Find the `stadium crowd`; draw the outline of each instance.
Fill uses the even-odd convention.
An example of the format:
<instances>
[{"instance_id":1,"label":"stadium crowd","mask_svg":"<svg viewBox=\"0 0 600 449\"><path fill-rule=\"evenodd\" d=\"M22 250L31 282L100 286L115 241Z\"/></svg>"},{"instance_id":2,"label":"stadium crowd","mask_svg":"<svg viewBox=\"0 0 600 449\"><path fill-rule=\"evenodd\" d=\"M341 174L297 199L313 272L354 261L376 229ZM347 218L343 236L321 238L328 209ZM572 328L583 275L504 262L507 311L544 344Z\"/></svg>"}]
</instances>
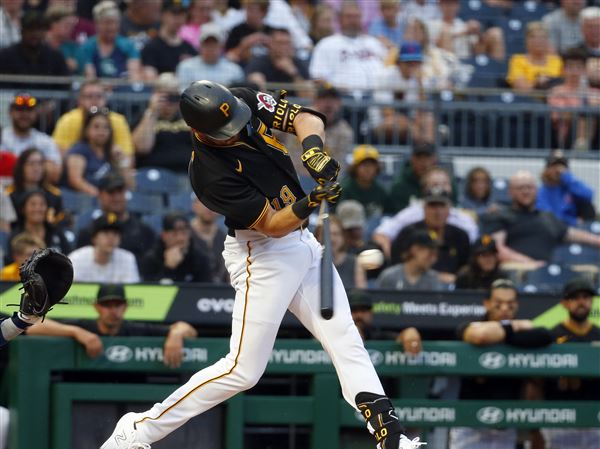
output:
<instances>
[{"instance_id":1,"label":"stadium crowd","mask_svg":"<svg viewBox=\"0 0 600 449\"><path fill-rule=\"evenodd\" d=\"M18 266L37 248L54 247L69 255L74 265L75 281L104 284L97 299L98 322L60 324L51 321L29 333L74 337L93 357L103 349L94 335L165 335L165 352L180 352L183 338L196 337L197 331L184 322L154 329L122 322L127 303L121 284L144 282L192 282L229 283L221 254L226 231L221 218L191 194L186 175L190 152L190 131L179 113L179 92L196 79L208 79L229 86L247 86L262 90L277 84L285 86L288 94L326 115L326 148L341 164L342 197L330 222L334 262L347 289L358 289L349 297L362 338L392 338L413 354L421 350L421 337L414 327L388 336L371 328L372 314L367 289L442 291L465 289L485 291L486 322L467 323L458 330L458 338L476 346L504 342L533 347L557 341L600 340L599 330L588 322L592 297L600 287L600 225L593 201L600 184L588 185L571 171L572 153L600 150L600 114L584 116L573 109L600 106L600 1L594 0L526 1L498 0L465 1L453 0L240 0L0 0L0 83L7 94L7 121L0 131L0 281L19 282ZM508 179L496 180L485 165L473 166L464 177L456 177L439 144L443 128L429 108L419 106L441 90L464 87L510 88L518 95L543 93L536 100L551 106L552 142L540 173L518 169ZM551 332L534 328L531 322L515 319L520 292L559 291L572 320ZM514 449L516 432L493 433L457 428L450 432L451 449L479 448L479 442L497 440ZM367 143L367 136L408 144L409 154L392 177L383 174L381 148ZM465 378L459 391L462 398L479 398L508 390L518 393L524 385L521 379L498 385ZM76 95L72 110L50 95L38 95L35 86L22 80L35 74L54 78L43 89ZM115 95L136 95L142 89L150 100L134 113L109 108ZM595 447L597 434L582 446L570 445L567 431L540 431L553 448ZM549 380L532 384L530 398L563 398L566 392ZM277 135L290 150L303 185L310 186L292 135ZM361 252L379 249L384 263L377 268L361 262ZM357 125L344 106L350 101L366 105ZM587 384L574 390L583 398L592 388ZM471 447L452 442L469 438L475 441ZM165 359L174 367L181 361L171 355Z\"/></svg>"}]
</instances>

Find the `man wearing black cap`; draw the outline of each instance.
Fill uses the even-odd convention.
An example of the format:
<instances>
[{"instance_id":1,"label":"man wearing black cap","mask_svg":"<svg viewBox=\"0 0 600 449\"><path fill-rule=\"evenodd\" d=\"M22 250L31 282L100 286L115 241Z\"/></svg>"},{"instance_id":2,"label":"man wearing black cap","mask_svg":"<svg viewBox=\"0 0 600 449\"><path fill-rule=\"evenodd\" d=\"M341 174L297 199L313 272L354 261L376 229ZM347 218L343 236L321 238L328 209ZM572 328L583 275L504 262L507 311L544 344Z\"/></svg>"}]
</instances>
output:
<instances>
[{"instance_id":1,"label":"man wearing black cap","mask_svg":"<svg viewBox=\"0 0 600 449\"><path fill-rule=\"evenodd\" d=\"M203 253L192 238L190 224L184 215L173 213L163 216L163 230L159 240L154 247L147 252L142 258L140 264L142 276L146 281L195 282L211 282L211 269L210 260L207 254Z\"/></svg>"},{"instance_id":2,"label":"man wearing black cap","mask_svg":"<svg viewBox=\"0 0 600 449\"><path fill-rule=\"evenodd\" d=\"M405 249L401 256L402 262L385 269L380 275L377 280L379 288L387 289L408 290L444 290L444 285L440 280L439 273L432 269L438 258L438 251L439 243L426 229L416 229L408 235L405 244Z\"/></svg>"},{"instance_id":3,"label":"man wearing black cap","mask_svg":"<svg viewBox=\"0 0 600 449\"><path fill-rule=\"evenodd\" d=\"M92 224L91 233L91 239L92 245L82 247L70 253L69 257L73 263L74 273L74 280L80 282L108 282L135 283L140 281L136 259L132 253L119 247L122 235L122 225L118 220L117 214L110 213L99 216Z\"/></svg>"},{"instance_id":4,"label":"man wearing black cap","mask_svg":"<svg viewBox=\"0 0 600 449\"><path fill-rule=\"evenodd\" d=\"M156 241L156 236L153 230L143 222L136 216L127 212L126 182L122 175L116 172L111 172L101 179L99 183L99 193L97 198L101 212L105 214L115 214L121 225L122 238L121 239L120 247L133 253L139 261L140 256ZM91 244L93 227L91 223L87 226L82 228L78 233L76 246L79 248Z\"/></svg>"},{"instance_id":5,"label":"man wearing black cap","mask_svg":"<svg viewBox=\"0 0 600 449\"><path fill-rule=\"evenodd\" d=\"M161 73L168 72L175 72L178 63L185 59L195 56L197 52L190 44L182 39L178 34L180 28L185 24L187 17L187 8L182 0L165 0L162 7L161 24L158 35L150 40L144 47L141 52L141 58L145 77L149 80L156 79Z\"/></svg>"},{"instance_id":6,"label":"man wearing black cap","mask_svg":"<svg viewBox=\"0 0 600 449\"><path fill-rule=\"evenodd\" d=\"M28 12L21 20L21 41L0 51L0 73L19 75L69 76L69 70L62 54L44 44L44 38L47 28L47 24L43 16L37 12ZM56 85L46 84L44 88L65 88L65 85ZM16 82L10 82L11 87L16 87L22 84Z\"/></svg>"},{"instance_id":7,"label":"man wearing black cap","mask_svg":"<svg viewBox=\"0 0 600 449\"><path fill-rule=\"evenodd\" d=\"M568 160L562 150L555 150L547 160L546 167L541 175L542 183L538 191L536 205L539 210L551 212L559 219L569 225L577 225L578 219L594 219L595 211L592 202L594 191L583 182L575 177L569 170Z\"/></svg>"},{"instance_id":8,"label":"man wearing black cap","mask_svg":"<svg viewBox=\"0 0 600 449\"><path fill-rule=\"evenodd\" d=\"M572 343L589 344L593 342L600 342L600 328L592 324L589 319L592 310L594 298L599 292L587 278L574 278L564 286L562 295L561 304L566 310L568 314L567 319L551 330L558 343ZM542 399L560 401L580 400L585 401L600 401L600 380L596 378L584 378L562 377L557 379L550 378L543 380L543 393L541 389L537 391L537 396L531 399ZM545 440L546 447L554 449L587 449L600 447L600 429L580 429L559 428L555 429L542 429L542 434Z\"/></svg>"},{"instance_id":9,"label":"man wearing black cap","mask_svg":"<svg viewBox=\"0 0 600 449\"><path fill-rule=\"evenodd\" d=\"M455 284L456 289L465 289L488 290L493 282L498 279L508 277L500 268L500 261L496 244L493 238L487 234L483 234L473 245L468 265L465 266L458 272Z\"/></svg>"},{"instance_id":10,"label":"man wearing black cap","mask_svg":"<svg viewBox=\"0 0 600 449\"><path fill-rule=\"evenodd\" d=\"M439 246L437 262L431 267L439 272L443 282L454 283L456 274L461 267L467 263L470 251L470 244L468 234L461 229L448 223L451 201L449 193L439 188L435 188L425 192L424 205L424 220L404 228L392 244L391 253L391 263L401 263L402 255L405 251L407 242L411 241L411 234L418 230L424 230L433 235Z\"/></svg>"}]
</instances>

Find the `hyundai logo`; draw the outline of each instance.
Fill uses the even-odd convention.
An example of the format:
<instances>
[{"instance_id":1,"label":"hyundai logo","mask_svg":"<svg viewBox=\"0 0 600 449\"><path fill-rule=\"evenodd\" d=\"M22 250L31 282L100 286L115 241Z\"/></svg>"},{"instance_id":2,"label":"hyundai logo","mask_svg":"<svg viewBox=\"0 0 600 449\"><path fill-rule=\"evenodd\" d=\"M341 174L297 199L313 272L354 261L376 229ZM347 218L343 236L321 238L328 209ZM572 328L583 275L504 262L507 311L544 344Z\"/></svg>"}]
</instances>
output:
<instances>
[{"instance_id":1,"label":"hyundai logo","mask_svg":"<svg viewBox=\"0 0 600 449\"><path fill-rule=\"evenodd\" d=\"M378 366L382 364L384 362L384 358L383 354L379 351L371 349L368 350L368 351L371 361L374 366Z\"/></svg>"},{"instance_id":2,"label":"hyundai logo","mask_svg":"<svg viewBox=\"0 0 600 449\"><path fill-rule=\"evenodd\" d=\"M107 348L105 352L105 356L110 362L117 363L123 363L127 362L132 359L133 355L132 349L126 346L122 345L112 346Z\"/></svg>"},{"instance_id":3,"label":"hyundai logo","mask_svg":"<svg viewBox=\"0 0 600 449\"><path fill-rule=\"evenodd\" d=\"M479 358L479 362L481 366L487 369L496 370L501 368L506 365L506 358L503 354L496 352L487 352L482 354Z\"/></svg>"},{"instance_id":4,"label":"hyundai logo","mask_svg":"<svg viewBox=\"0 0 600 449\"><path fill-rule=\"evenodd\" d=\"M496 424L501 422L504 418L504 413L502 409L495 407L485 407L478 410L477 414L477 418L481 423L488 424Z\"/></svg>"}]
</instances>

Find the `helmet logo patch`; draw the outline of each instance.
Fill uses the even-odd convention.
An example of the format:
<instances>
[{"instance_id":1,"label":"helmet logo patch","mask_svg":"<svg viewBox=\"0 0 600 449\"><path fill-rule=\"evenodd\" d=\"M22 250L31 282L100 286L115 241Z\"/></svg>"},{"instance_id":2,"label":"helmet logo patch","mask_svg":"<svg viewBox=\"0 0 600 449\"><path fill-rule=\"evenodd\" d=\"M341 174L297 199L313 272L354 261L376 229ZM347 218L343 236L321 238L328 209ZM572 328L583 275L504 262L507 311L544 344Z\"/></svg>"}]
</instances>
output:
<instances>
[{"instance_id":1,"label":"helmet logo patch","mask_svg":"<svg viewBox=\"0 0 600 449\"><path fill-rule=\"evenodd\" d=\"M258 110L265 109L269 112L274 113L277 103L274 98L270 95L265 93L258 93L257 96L258 103L257 106Z\"/></svg>"},{"instance_id":2,"label":"helmet logo patch","mask_svg":"<svg viewBox=\"0 0 600 449\"><path fill-rule=\"evenodd\" d=\"M229 117L230 115L229 110L230 112L230 106L227 102L223 102L220 106L219 108L225 117Z\"/></svg>"}]
</instances>

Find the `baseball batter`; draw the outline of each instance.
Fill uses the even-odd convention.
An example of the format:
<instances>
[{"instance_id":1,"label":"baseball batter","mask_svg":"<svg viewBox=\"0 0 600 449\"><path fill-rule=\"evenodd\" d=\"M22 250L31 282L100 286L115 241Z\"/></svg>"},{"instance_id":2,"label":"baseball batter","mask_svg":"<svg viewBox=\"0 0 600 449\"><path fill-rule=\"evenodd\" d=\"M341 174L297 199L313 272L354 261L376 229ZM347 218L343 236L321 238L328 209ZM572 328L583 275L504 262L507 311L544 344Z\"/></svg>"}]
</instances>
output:
<instances>
[{"instance_id":1,"label":"baseball batter","mask_svg":"<svg viewBox=\"0 0 600 449\"><path fill-rule=\"evenodd\" d=\"M277 99L269 94L243 88L228 89L218 84L199 80L183 91L180 106L183 117L192 130L194 146L189 168L192 187L203 204L226 217L228 230L223 257L236 293L229 353L215 364L198 372L162 402L141 413L127 413L119 421L114 432L100 449L146 449L197 415L256 384L266 368L280 324L286 311L290 310L321 343L335 366L345 400L362 413L379 449L413 449L425 444L405 437L391 402L386 396L352 319L346 294L339 276L334 272L334 317L329 321L320 317L319 296L321 247L312 234L301 226L323 200L335 204L341 190L336 180L340 165L323 151L324 119L320 113L288 102L282 92ZM308 172L320 184L307 195L302 190L288 151L272 134L273 129L295 134L303 146L302 160Z\"/></svg>"}]
</instances>

